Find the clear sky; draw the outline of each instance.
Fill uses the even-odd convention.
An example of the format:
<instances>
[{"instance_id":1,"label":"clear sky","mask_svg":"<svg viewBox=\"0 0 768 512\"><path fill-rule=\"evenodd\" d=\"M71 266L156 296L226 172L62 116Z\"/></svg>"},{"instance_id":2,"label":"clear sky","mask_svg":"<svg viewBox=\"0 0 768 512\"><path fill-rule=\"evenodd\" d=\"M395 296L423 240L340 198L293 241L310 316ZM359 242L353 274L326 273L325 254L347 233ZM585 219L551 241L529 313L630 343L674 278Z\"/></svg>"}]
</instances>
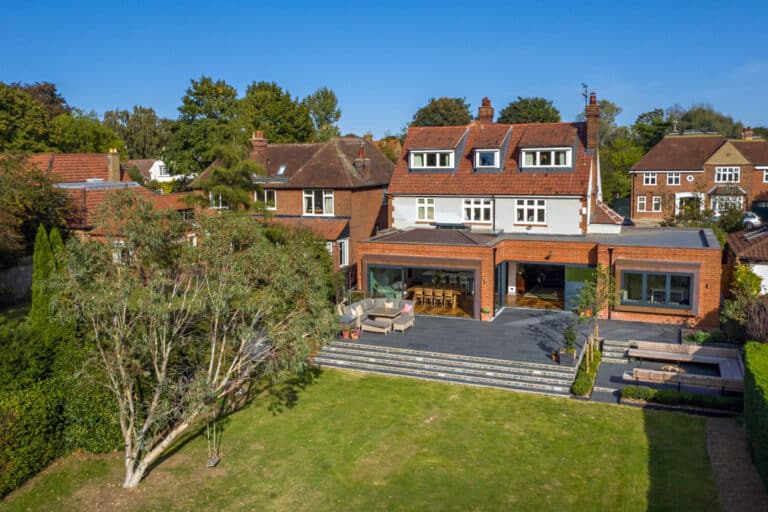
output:
<instances>
[{"instance_id":1,"label":"clear sky","mask_svg":"<svg viewBox=\"0 0 768 512\"><path fill-rule=\"evenodd\" d=\"M340 101L342 133L372 131L378 138L388 131L397 132L430 97L466 97L474 115L482 97L488 96L498 111L518 96L542 96L552 100L566 121L582 112L581 82L624 109L618 122L631 124L639 113L677 103L685 107L704 102L748 125L768 126L768 1L562 2L419 2L345 2L252 0L244 2L190 0L186 2L40 1L0 3L0 81L54 81L70 105L97 112L140 105L153 107L160 115L174 117L190 79L206 75L229 82L242 94L251 81L274 81L300 98L325 85L335 91Z\"/></svg>"}]
</instances>

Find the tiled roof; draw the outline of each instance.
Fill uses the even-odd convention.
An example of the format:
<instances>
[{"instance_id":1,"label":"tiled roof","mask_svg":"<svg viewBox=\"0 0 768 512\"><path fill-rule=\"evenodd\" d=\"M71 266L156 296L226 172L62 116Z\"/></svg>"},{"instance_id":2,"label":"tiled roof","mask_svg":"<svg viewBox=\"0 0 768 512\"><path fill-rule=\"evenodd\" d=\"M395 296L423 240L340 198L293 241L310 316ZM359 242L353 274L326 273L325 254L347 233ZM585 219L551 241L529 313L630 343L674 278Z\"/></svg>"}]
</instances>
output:
<instances>
[{"instance_id":1,"label":"tiled roof","mask_svg":"<svg viewBox=\"0 0 768 512\"><path fill-rule=\"evenodd\" d=\"M426 128L410 128L404 144L403 152L396 165L388 191L394 194L417 194L480 195L499 194L532 195L586 195L593 154L585 152L586 123L546 123L507 125L501 124L490 125L476 122L464 127ZM458 133L468 129L469 133L463 154L459 155L458 168L452 173L408 172L408 153L409 149L452 148ZM521 148L570 147L575 148L573 170L521 172L518 163ZM475 173L473 159L473 149L490 146L489 141L499 142L511 128L509 150L504 157L502 172ZM452 137L446 137L444 133L452 133Z\"/></svg>"},{"instance_id":2,"label":"tiled roof","mask_svg":"<svg viewBox=\"0 0 768 512\"><path fill-rule=\"evenodd\" d=\"M396 231L389 233L384 233L371 239L381 243L408 243L423 244L446 245L484 245L497 239L494 235L473 233L466 231L446 229L410 229L412 230Z\"/></svg>"},{"instance_id":3,"label":"tiled roof","mask_svg":"<svg viewBox=\"0 0 768 512\"><path fill-rule=\"evenodd\" d=\"M658 143L638 162L632 167L632 171L641 171L686 170L690 171L703 169L704 163L727 140L719 135L672 135L665 137Z\"/></svg>"},{"instance_id":4,"label":"tiled roof","mask_svg":"<svg viewBox=\"0 0 768 512\"><path fill-rule=\"evenodd\" d=\"M290 227L307 229L311 231L318 237L327 241L335 241L349 234L349 219L313 217L287 217L275 216L267 218L266 222L271 222Z\"/></svg>"},{"instance_id":5,"label":"tiled roof","mask_svg":"<svg viewBox=\"0 0 768 512\"><path fill-rule=\"evenodd\" d=\"M732 140L731 143L742 155L754 165L759 166L768 166L768 141L762 140Z\"/></svg>"},{"instance_id":6,"label":"tiled roof","mask_svg":"<svg viewBox=\"0 0 768 512\"><path fill-rule=\"evenodd\" d=\"M189 203L187 199L190 195L199 195L195 193L178 192L180 193L161 194L153 193L149 196L147 196L156 208L160 209L181 210L193 209L194 205ZM142 195L146 195L143 192Z\"/></svg>"},{"instance_id":7,"label":"tiled roof","mask_svg":"<svg viewBox=\"0 0 768 512\"><path fill-rule=\"evenodd\" d=\"M266 170L268 176L277 176L283 167L282 176L287 177L287 183L275 183L269 185L284 188L356 188L385 186L389 183L393 168L393 164L372 141L356 137L337 137L328 142L316 143L270 144L266 147ZM200 176L198 180L203 179L209 175L211 170L218 163L214 162ZM364 147L365 158L359 160L360 147Z\"/></svg>"},{"instance_id":8,"label":"tiled roof","mask_svg":"<svg viewBox=\"0 0 768 512\"><path fill-rule=\"evenodd\" d=\"M190 194L185 193L163 194L157 194L133 182L103 188L99 186L91 187L87 186L65 189L72 200L73 208L75 213L74 228L79 229L91 229L94 225L100 206L105 200L109 194L117 190L127 189L152 203L158 209L184 210L193 208L183 199Z\"/></svg>"},{"instance_id":9,"label":"tiled roof","mask_svg":"<svg viewBox=\"0 0 768 512\"><path fill-rule=\"evenodd\" d=\"M623 217L616 212L607 205L598 199L596 202L596 207L592 217L591 223L596 224L604 224L621 225L623 222Z\"/></svg>"},{"instance_id":10,"label":"tiled roof","mask_svg":"<svg viewBox=\"0 0 768 512\"><path fill-rule=\"evenodd\" d=\"M45 153L32 155L28 158L28 163L50 176L56 181L65 183L84 182L90 179L101 179L108 182L109 174L108 154L102 153ZM127 173L121 173L121 181L131 181Z\"/></svg>"},{"instance_id":11,"label":"tiled roof","mask_svg":"<svg viewBox=\"0 0 768 512\"><path fill-rule=\"evenodd\" d=\"M133 160L128 160L125 164L125 171L127 172L130 168L135 167L138 169L143 177L148 180L151 179L150 170L156 159L135 159Z\"/></svg>"},{"instance_id":12,"label":"tiled roof","mask_svg":"<svg viewBox=\"0 0 768 512\"><path fill-rule=\"evenodd\" d=\"M768 226L755 231L742 231L730 234L727 239L727 243L737 257L744 260L768 260Z\"/></svg>"}]
</instances>

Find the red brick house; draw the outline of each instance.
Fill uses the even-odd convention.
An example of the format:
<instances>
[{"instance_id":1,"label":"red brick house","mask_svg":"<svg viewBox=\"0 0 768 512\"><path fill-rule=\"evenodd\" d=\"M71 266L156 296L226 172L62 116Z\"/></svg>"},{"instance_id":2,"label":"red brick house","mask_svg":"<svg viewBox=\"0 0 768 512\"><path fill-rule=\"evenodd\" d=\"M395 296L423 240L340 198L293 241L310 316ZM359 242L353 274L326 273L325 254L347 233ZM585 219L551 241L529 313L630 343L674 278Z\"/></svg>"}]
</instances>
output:
<instances>
[{"instance_id":1,"label":"red brick house","mask_svg":"<svg viewBox=\"0 0 768 512\"><path fill-rule=\"evenodd\" d=\"M768 142L761 139L753 139L751 128L745 128L740 140L729 140L719 135L668 135L652 148L632 169L631 217L637 219L661 220L666 216L678 214L687 207L702 210L722 211L729 204L744 210L752 209L756 202L764 207L768 205Z\"/></svg>"},{"instance_id":2,"label":"red brick house","mask_svg":"<svg viewBox=\"0 0 768 512\"><path fill-rule=\"evenodd\" d=\"M598 153L599 110L594 94L586 108L586 123L494 124L491 103L484 99L477 121L465 126L439 127L410 127L388 189L389 229L358 244L358 284L373 296L409 295L422 289L437 293L454 290L462 294L448 314L486 319L504 307L527 306L565 309L571 307L579 291L599 263L611 269L621 291L621 305L603 314L618 319L717 325L720 294L720 247L711 230L697 230L622 228L623 218L602 203Z\"/></svg>"},{"instance_id":3,"label":"red brick house","mask_svg":"<svg viewBox=\"0 0 768 512\"><path fill-rule=\"evenodd\" d=\"M48 153L31 155L28 160L28 165L46 174L61 188L66 190L71 199L74 211L69 228L77 234L85 235L93 229L95 217L100 205L111 191L122 189L128 189L151 201L157 208L187 211L193 209L182 198L187 194L175 194L159 195L143 187L131 180L124 166L121 166L118 153L114 151L109 153L84 153L70 154Z\"/></svg>"},{"instance_id":4,"label":"red brick house","mask_svg":"<svg viewBox=\"0 0 768 512\"><path fill-rule=\"evenodd\" d=\"M357 245L359 240L368 238L387 226L386 213L386 189L393 171L393 164L369 138L337 137L327 142L315 143L269 144L261 132L255 132L249 158L265 167L265 176L255 176L253 180L261 186L256 195L256 201L263 203L271 215L270 221L289 226L306 228L326 242L337 269L352 266L357 259Z\"/></svg>"}]
</instances>

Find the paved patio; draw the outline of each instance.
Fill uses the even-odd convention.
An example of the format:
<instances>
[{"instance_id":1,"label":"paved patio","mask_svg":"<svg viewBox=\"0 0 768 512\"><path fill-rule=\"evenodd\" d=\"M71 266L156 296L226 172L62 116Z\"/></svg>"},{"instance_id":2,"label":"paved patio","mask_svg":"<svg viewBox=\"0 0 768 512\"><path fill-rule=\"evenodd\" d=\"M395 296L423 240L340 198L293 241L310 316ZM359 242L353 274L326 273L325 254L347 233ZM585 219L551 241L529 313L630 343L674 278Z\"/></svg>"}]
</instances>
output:
<instances>
[{"instance_id":1,"label":"paved patio","mask_svg":"<svg viewBox=\"0 0 768 512\"><path fill-rule=\"evenodd\" d=\"M508 360L555 364L550 358L551 350L562 348L562 332L570 322L577 318L573 313L561 311L513 308L504 310L491 322L484 322L468 319L428 316L417 316L414 327L402 333L395 333L387 335L365 332L357 343L470 356L495 358ZM676 342L680 327L639 322L627 322L612 320L600 320L601 336L619 341L633 339ZM577 345L580 350L592 325L588 322L577 326L578 333Z\"/></svg>"}]
</instances>

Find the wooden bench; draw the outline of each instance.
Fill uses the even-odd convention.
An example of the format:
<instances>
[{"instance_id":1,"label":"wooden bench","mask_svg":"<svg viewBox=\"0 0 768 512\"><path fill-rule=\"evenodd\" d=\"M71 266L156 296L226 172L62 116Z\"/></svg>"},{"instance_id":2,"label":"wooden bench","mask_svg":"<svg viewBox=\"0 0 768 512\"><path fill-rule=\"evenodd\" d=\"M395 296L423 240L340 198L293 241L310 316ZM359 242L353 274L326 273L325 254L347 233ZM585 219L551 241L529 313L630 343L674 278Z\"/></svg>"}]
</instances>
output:
<instances>
[{"instance_id":1,"label":"wooden bench","mask_svg":"<svg viewBox=\"0 0 768 512\"><path fill-rule=\"evenodd\" d=\"M654 370L636 368L629 372L625 372L623 376L624 380L657 384L687 385L735 392L744 392L743 380L710 376L684 374Z\"/></svg>"}]
</instances>

